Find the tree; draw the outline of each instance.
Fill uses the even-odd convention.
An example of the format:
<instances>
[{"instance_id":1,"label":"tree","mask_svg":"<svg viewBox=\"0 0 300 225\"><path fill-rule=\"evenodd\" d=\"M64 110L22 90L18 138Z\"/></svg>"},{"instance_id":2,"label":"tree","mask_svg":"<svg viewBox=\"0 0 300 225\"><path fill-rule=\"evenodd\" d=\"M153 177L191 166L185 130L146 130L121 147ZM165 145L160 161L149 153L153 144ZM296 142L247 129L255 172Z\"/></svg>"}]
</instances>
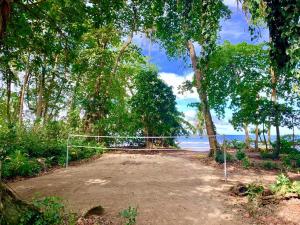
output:
<instances>
[{"instance_id":1,"label":"tree","mask_svg":"<svg viewBox=\"0 0 300 225\"><path fill-rule=\"evenodd\" d=\"M145 136L175 136L185 134L187 134L183 126L183 115L176 109L176 96L172 93L172 88L165 84L162 80L158 78L158 74L156 70L152 68L145 68L134 78L134 87L135 85L134 93L130 101L131 109L133 114L134 120L138 121L136 125L137 128L136 132Z\"/></svg>"},{"instance_id":2,"label":"tree","mask_svg":"<svg viewBox=\"0 0 300 225\"><path fill-rule=\"evenodd\" d=\"M270 88L268 82L270 78L269 67L268 52L263 44L259 45L253 45L245 43L242 43L234 45L226 41L223 45L218 46L216 50L209 57L205 83L206 88L210 105L215 111L220 118L224 117L225 110L228 106L233 112L233 116L230 122L237 129L244 129L246 136L246 142L249 148L249 142L248 125L252 124L256 126L260 125L258 110L260 102L260 95L268 95Z\"/></svg>"},{"instance_id":3,"label":"tree","mask_svg":"<svg viewBox=\"0 0 300 225\"><path fill-rule=\"evenodd\" d=\"M274 104L278 104L278 97L284 96L285 92L291 89L291 79L299 77L299 35L300 29L298 25L299 17L299 10L298 12L299 5L297 0L262 0L258 1L252 0L238 0L243 3L243 8L245 12L250 14L252 24L249 29L253 32L256 26L262 23L260 22L265 22L269 28L270 44L269 52L271 64L271 69L270 69L272 77L271 81L272 89L272 100ZM278 158L280 151L280 132L279 128L280 124L279 118L280 114L277 110L275 116L276 138L276 147L274 153L274 158ZM280 83L284 80L284 84ZM298 78L297 84L299 82Z\"/></svg>"},{"instance_id":4,"label":"tree","mask_svg":"<svg viewBox=\"0 0 300 225\"><path fill-rule=\"evenodd\" d=\"M207 93L203 83L205 79L205 69L207 66L207 58L213 51L216 44L217 34L220 28L220 20L227 17L229 15L229 11L222 1L218 0L186 1L185 0L179 1L172 0L168 1L165 1L161 7L162 15L158 17L155 23L155 37L167 51L170 56L182 56L189 55L194 73L194 85L197 89L201 101L202 109L206 127L207 135L209 135L210 151L209 155L213 156L218 147L215 128L210 111L210 107L208 101ZM201 51L200 56L196 55L195 44L201 45Z\"/></svg>"}]
</instances>

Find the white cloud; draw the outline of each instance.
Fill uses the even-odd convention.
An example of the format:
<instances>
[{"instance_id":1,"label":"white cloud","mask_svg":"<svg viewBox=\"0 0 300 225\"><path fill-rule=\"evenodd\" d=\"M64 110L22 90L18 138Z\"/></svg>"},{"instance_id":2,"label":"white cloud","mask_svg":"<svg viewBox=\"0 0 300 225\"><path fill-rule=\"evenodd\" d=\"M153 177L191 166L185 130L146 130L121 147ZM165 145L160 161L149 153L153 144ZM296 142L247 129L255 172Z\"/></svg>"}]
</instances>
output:
<instances>
[{"instance_id":1,"label":"white cloud","mask_svg":"<svg viewBox=\"0 0 300 225\"><path fill-rule=\"evenodd\" d=\"M185 92L184 94L180 93L179 92L178 87L184 83L182 82L188 81L186 80L192 81L193 77L193 73L190 73L186 75L180 75L173 73L169 73L161 72L160 71L159 76L167 85L172 86L173 91L177 98L178 99L195 99L197 102L199 98L195 87L191 90L194 92Z\"/></svg>"},{"instance_id":2,"label":"white cloud","mask_svg":"<svg viewBox=\"0 0 300 225\"><path fill-rule=\"evenodd\" d=\"M224 0L224 2L223 0L224 4L230 7L237 7L237 0Z\"/></svg>"}]
</instances>

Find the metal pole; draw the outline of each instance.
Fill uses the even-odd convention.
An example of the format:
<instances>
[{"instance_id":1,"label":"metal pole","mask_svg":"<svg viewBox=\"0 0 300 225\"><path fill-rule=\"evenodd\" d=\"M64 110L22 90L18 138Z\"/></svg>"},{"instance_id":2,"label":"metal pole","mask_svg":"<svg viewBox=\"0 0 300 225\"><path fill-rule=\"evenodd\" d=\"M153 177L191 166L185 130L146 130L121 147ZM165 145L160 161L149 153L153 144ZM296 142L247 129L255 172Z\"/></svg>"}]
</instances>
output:
<instances>
[{"instance_id":1,"label":"metal pole","mask_svg":"<svg viewBox=\"0 0 300 225\"><path fill-rule=\"evenodd\" d=\"M68 167L68 163L69 151L69 142L70 136L68 133L67 145L66 158L66 169Z\"/></svg>"},{"instance_id":2,"label":"metal pole","mask_svg":"<svg viewBox=\"0 0 300 225\"><path fill-rule=\"evenodd\" d=\"M224 177L226 183L227 181L227 159L226 154L225 139L225 135L223 135L223 141L222 145L223 147L224 161Z\"/></svg>"}]
</instances>

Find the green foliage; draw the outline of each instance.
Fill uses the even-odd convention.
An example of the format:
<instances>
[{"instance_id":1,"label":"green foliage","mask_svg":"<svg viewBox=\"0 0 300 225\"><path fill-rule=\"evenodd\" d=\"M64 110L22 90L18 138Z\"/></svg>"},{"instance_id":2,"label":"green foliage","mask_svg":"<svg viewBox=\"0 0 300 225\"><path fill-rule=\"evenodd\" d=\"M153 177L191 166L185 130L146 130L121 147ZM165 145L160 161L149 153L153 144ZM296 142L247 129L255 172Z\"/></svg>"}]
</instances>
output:
<instances>
[{"instance_id":1,"label":"green foliage","mask_svg":"<svg viewBox=\"0 0 300 225\"><path fill-rule=\"evenodd\" d=\"M231 141L231 147L237 149L241 150L242 149L246 148L246 146L245 142L244 142L237 140L236 141L235 139Z\"/></svg>"},{"instance_id":2,"label":"green foliage","mask_svg":"<svg viewBox=\"0 0 300 225\"><path fill-rule=\"evenodd\" d=\"M215 156L215 161L222 164L223 162L224 164L224 152L222 151L216 151ZM234 161L234 157L229 153L226 152L226 160L227 162L231 162Z\"/></svg>"},{"instance_id":3,"label":"green foliage","mask_svg":"<svg viewBox=\"0 0 300 225\"><path fill-rule=\"evenodd\" d=\"M124 219L128 220L126 222L126 225L135 225L136 223L137 212L137 208L136 208L129 206L129 208L124 210L120 212L120 217L121 215Z\"/></svg>"},{"instance_id":4,"label":"green foliage","mask_svg":"<svg viewBox=\"0 0 300 225\"><path fill-rule=\"evenodd\" d=\"M264 151L260 151L260 155L262 159L273 159L273 153L271 152Z\"/></svg>"},{"instance_id":5,"label":"green foliage","mask_svg":"<svg viewBox=\"0 0 300 225\"><path fill-rule=\"evenodd\" d=\"M246 156L246 154L244 150L239 149L237 150L235 155L238 160L243 160Z\"/></svg>"},{"instance_id":6,"label":"green foliage","mask_svg":"<svg viewBox=\"0 0 300 225\"><path fill-rule=\"evenodd\" d=\"M64 165L66 160L66 140L63 135L60 135L61 127L51 126L47 126L44 128L38 128L25 130L11 131L8 133L2 134L0 142L0 147L2 151L3 166L2 171L3 178L12 178L18 176L33 176L39 173L42 169L46 169L52 166L58 165ZM77 140L72 142L71 145L80 146L85 146L98 147L96 148L69 148L69 161L78 160L92 157L92 156L103 153L103 145L89 140ZM60 131L56 130L60 129Z\"/></svg>"},{"instance_id":7,"label":"green foliage","mask_svg":"<svg viewBox=\"0 0 300 225\"><path fill-rule=\"evenodd\" d=\"M294 181L292 182L286 175L282 174L281 174L277 176L276 181L275 183L270 186L270 187L272 191L273 192L278 195L283 195L283 196L290 193L295 193L299 195L300 195L300 182L298 181Z\"/></svg>"},{"instance_id":8,"label":"green foliage","mask_svg":"<svg viewBox=\"0 0 300 225\"><path fill-rule=\"evenodd\" d=\"M296 153L291 153L282 157L283 164L288 167L297 168L295 167L300 167L300 153L298 152Z\"/></svg>"},{"instance_id":9,"label":"green foliage","mask_svg":"<svg viewBox=\"0 0 300 225\"><path fill-rule=\"evenodd\" d=\"M3 163L2 173L4 178L10 178L16 176L32 176L37 174L41 171L41 167L37 161L33 159L33 160L29 159L27 154L23 153L19 150L18 150L13 153L6 157L6 158Z\"/></svg>"},{"instance_id":10,"label":"green foliage","mask_svg":"<svg viewBox=\"0 0 300 225\"><path fill-rule=\"evenodd\" d=\"M104 147L103 145L96 142L84 140L75 140L70 143L71 147L69 149L69 160L72 161L89 158L95 155L103 154L104 152ZM72 145L75 146L86 146L85 148L81 147L72 147ZM63 156L63 161L65 161L65 159Z\"/></svg>"},{"instance_id":11,"label":"green foliage","mask_svg":"<svg viewBox=\"0 0 300 225\"><path fill-rule=\"evenodd\" d=\"M263 191L264 191L264 187L261 185L253 183L247 185L247 189L246 193L248 197L249 200L252 201L262 195Z\"/></svg>"},{"instance_id":12,"label":"green foliage","mask_svg":"<svg viewBox=\"0 0 300 225\"><path fill-rule=\"evenodd\" d=\"M270 161L264 161L261 165L263 168L269 170L278 169L278 165L274 162Z\"/></svg>"},{"instance_id":13,"label":"green foliage","mask_svg":"<svg viewBox=\"0 0 300 225\"><path fill-rule=\"evenodd\" d=\"M135 78L135 84L136 90L135 94L131 98L130 104L132 108L133 115L136 121L137 130L136 133L142 133L147 136L147 135L154 136L173 136L185 134L187 133L183 127L183 115L177 110L176 105L176 98L172 91L172 88L165 84L162 80L158 78L158 74L156 70L151 69L141 71Z\"/></svg>"},{"instance_id":14,"label":"green foliage","mask_svg":"<svg viewBox=\"0 0 300 225\"><path fill-rule=\"evenodd\" d=\"M246 158L245 156L242 160L242 165L244 169L249 169L251 165L251 163L249 159L250 158L246 156Z\"/></svg>"},{"instance_id":15,"label":"green foliage","mask_svg":"<svg viewBox=\"0 0 300 225\"><path fill-rule=\"evenodd\" d=\"M66 211L61 199L57 197L46 197L41 199L37 199L33 201L33 205L39 210L40 214L37 214L31 211L29 211L22 216L21 220L20 225L54 225L70 225L75 224L75 217Z\"/></svg>"}]
</instances>

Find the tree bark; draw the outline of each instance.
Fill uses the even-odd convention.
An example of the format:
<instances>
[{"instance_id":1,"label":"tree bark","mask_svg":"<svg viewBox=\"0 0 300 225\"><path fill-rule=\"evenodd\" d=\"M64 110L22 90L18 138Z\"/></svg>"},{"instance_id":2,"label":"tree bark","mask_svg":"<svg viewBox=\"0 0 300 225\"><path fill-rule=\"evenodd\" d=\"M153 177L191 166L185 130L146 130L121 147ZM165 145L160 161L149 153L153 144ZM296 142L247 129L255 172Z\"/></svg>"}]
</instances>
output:
<instances>
[{"instance_id":1,"label":"tree bark","mask_svg":"<svg viewBox=\"0 0 300 225\"><path fill-rule=\"evenodd\" d=\"M192 42L193 41L188 41L187 45L189 52L195 76L196 84L196 86L201 102L202 109L205 121L206 129L209 141L210 146L210 150L209 155L211 158L217 150L218 148L218 143L217 143L215 127L211 116L210 109L208 103L208 99L206 91L203 88L203 84L202 86L203 80L203 74L201 70L198 67L197 57L194 46Z\"/></svg>"},{"instance_id":2,"label":"tree bark","mask_svg":"<svg viewBox=\"0 0 300 225\"><path fill-rule=\"evenodd\" d=\"M44 66L42 69L42 73L40 75L38 82L38 95L37 100L36 115L36 119L37 121L42 118L43 114L44 103L44 99L45 83L45 74L46 72Z\"/></svg>"},{"instance_id":3,"label":"tree bark","mask_svg":"<svg viewBox=\"0 0 300 225\"><path fill-rule=\"evenodd\" d=\"M258 150L258 142L259 134L258 125L256 125L255 132L255 150Z\"/></svg>"},{"instance_id":4,"label":"tree bark","mask_svg":"<svg viewBox=\"0 0 300 225\"><path fill-rule=\"evenodd\" d=\"M7 68L6 73L7 78L6 87L6 94L7 96L6 107L7 121L10 126L11 123L11 112L10 108L11 98L11 86L12 80L11 73L9 68Z\"/></svg>"},{"instance_id":5,"label":"tree bark","mask_svg":"<svg viewBox=\"0 0 300 225\"><path fill-rule=\"evenodd\" d=\"M20 199L15 195L13 191L9 189L6 185L0 182L0 224L5 224L14 225L23 224L21 220L24 216L25 212L33 216L28 220L30 221L26 221L26 224L35 224L35 222L41 215L41 214L37 208L30 204Z\"/></svg>"},{"instance_id":6,"label":"tree bark","mask_svg":"<svg viewBox=\"0 0 300 225\"><path fill-rule=\"evenodd\" d=\"M248 127L248 124L244 124L245 138L245 142L247 150L248 149L250 148L250 139Z\"/></svg>"},{"instance_id":7,"label":"tree bark","mask_svg":"<svg viewBox=\"0 0 300 225\"><path fill-rule=\"evenodd\" d=\"M26 89L29 81L30 73L29 62L30 54L28 57L27 67L24 78L24 82L21 88L21 90L19 98L19 125L22 126L23 122L23 114L24 100Z\"/></svg>"},{"instance_id":8,"label":"tree bark","mask_svg":"<svg viewBox=\"0 0 300 225\"><path fill-rule=\"evenodd\" d=\"M275 69L271 67L270 71L271 75L272 89L271 98L272 96L272 102L274 103L275 117L276 138L276 143L275 148L273 152L273 156L276 160L279 156L280 152L280 130L279 125L280 127L279 114L278 109L276 103L277 105L277 90L276 92L277 78L274 70Z\"/></svg>"}]
</instances>

